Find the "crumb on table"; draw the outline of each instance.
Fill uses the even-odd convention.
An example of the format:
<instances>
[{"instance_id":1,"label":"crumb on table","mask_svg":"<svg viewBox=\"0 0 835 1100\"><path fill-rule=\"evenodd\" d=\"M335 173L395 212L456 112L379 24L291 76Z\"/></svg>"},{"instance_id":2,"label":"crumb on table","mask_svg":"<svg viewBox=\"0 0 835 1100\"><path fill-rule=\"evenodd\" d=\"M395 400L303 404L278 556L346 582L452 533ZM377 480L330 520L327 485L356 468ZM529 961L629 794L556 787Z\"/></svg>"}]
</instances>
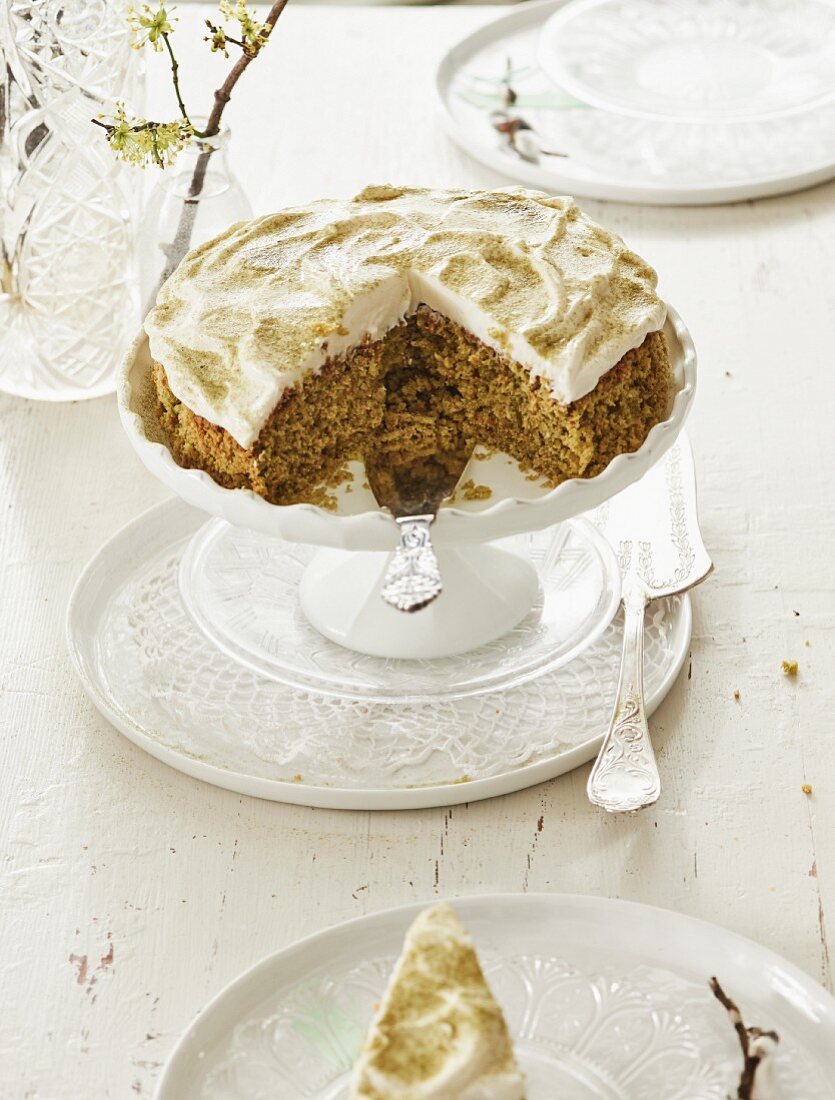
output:
<instances>
[{"instance_id":1,"label":"crumb on table","mask_svg":"<svg viewBox=\"0 0 835 1100\"><path fill-rule=\"evenodd\" d=\"M783 660L781 664L781 669L784 675L791 678L796 678L798 671L798 662L796 661Z\"/></svg>"},{"instance_id":2,"label":"crumb on table","mask_svg":"<svg viewBox=\"0 0 835 1100\"><path fill-rule=\"evenodd\" d=\"M811 785L807 783L804 783L801 788L802 792L807 796L811 796L813 792L813 789Z\"/></svg>"},{"instance_id":3,"label":"crumb on table","mask_svg":"<svg viewBox=\"0 0 835 1100\"><path fill-rule=\"evenodd\" d=\"M733 696L734 700L738 702L741 697L740 692L738 689L734 691Z\"/></svg>"}]
</instances>

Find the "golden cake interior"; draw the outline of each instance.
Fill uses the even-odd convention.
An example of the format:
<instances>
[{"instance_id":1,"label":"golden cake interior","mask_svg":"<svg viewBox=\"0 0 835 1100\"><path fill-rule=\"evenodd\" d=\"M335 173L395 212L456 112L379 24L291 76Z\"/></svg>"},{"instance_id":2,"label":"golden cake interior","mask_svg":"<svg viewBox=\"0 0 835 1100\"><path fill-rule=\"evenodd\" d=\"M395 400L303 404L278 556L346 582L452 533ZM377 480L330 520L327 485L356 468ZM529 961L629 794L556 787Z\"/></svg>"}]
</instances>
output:
<instances>
[{"instance_id":1,"label":"golden cake interior","mask_svg":"<svg viewBox=\"0 0 835 1100\"><path fill-rule=\"evenodd\" d=\"M172 394L163 365L154 362L152 370L159 418L175 459L183 466L205 469L223 487L250 489L277 505L308 501L328 506L334 500L328 490L344 478L346 462L357 459L380 468L431 460L432 456L478 445L513 456L523 468L555 485L569 478L595 476L618 454L638 449L652 427L666 416L670 393L670 366L663 332L653 332L609 370L591 392L568 406L555 401L548 385L453 322L423 305L382 337L331 360L284 394L253 445L245 449L224 429L195 414Z\"/></svg>"}]
</instances>

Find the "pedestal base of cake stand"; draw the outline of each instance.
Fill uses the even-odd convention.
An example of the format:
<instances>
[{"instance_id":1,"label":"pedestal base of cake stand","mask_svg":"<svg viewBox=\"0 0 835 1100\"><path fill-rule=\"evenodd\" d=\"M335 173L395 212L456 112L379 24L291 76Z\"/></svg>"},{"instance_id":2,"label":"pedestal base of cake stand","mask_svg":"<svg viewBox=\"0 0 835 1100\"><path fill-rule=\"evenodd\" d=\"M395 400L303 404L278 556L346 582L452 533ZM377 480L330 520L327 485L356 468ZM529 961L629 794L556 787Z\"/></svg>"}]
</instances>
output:
<instances>
[{"instance_id":1,"label":"pedestal base of cake stand","mask_svg":"<svg viewBox=\"0 0 835 1100\"><path fill-rule=\"evenodd\" d=\"M380 595L380 581L388 559L387 551L334 551L273 538L214 519L198 529L184 548L178 568L178 593L189 616L210 644L250 670L295 689L340 699L394 703L460 698L511 688L561 667L602 636L620 604L620 577L614 552L594 526L584 519L496 543L439 548L444 591L434 604L411 615L389 608Z\"/></svg>"},{"instance_id":2,"label":"pedestal base of cake stand","mask_svg":"<svg viewBox=\"0 0 835 1100\"><path fill-rule=\"evenodd\" d=\"M386 603L379 593L390 556L383 552L319 551L305 570L299 589L300 606L310 623L329 640L361 654L401 659L435 659L462 654L493 642L515 628L529 612L539 594L539 583L533 564L514 553L489 545L473 545L464 549L440 548L437 553L444 588L440 596L427 607L413 613L402 613Z\"/></svg>"}]
</instances>

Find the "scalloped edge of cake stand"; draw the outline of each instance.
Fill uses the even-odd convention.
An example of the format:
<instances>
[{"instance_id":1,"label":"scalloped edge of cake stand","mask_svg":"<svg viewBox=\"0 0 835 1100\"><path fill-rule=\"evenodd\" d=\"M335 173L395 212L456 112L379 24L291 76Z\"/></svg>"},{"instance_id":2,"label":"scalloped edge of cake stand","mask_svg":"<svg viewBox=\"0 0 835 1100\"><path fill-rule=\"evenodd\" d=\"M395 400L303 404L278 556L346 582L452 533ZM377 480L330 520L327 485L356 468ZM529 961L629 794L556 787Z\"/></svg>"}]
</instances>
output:
<instances>
[{"instance_id":1,"label":"scalloped edge of cake stand","mask_svg":"<svg viewBox=\"0 0 835 1100\"><path fill-rule=\"evenodd\" d=\"M312 504L273 505L250 490L223 488L202 470L179 467L164 441L149 399L150 356L147 337L142 330L122 362L117 383L118 408L128 438L149 471L186 502L235 525L286 540L349 550L391 550L396 542L396 531L388 512L378 508L350 515L341 510L330 511ZM667 418L653 428L638 451L617 455L601 473L590 479L569 479L551 490L526 480L515 465L515 487L505 496L501 484L495 485L493 502L464 502L442 507L433 527L433 540L442 547L484 542L545 528L592 509L638 480L665 455L680 433L692 405L696 384L696 350L689 332L676 311L669 306L664 330L669 346L673 380ZM500 455L493 468L509 478L510 460ZM484 473L490 462L479 463L480 480L489 480ZM512 495L521 491L530 492L531 496Z\"/></svg>"}]
</instances>

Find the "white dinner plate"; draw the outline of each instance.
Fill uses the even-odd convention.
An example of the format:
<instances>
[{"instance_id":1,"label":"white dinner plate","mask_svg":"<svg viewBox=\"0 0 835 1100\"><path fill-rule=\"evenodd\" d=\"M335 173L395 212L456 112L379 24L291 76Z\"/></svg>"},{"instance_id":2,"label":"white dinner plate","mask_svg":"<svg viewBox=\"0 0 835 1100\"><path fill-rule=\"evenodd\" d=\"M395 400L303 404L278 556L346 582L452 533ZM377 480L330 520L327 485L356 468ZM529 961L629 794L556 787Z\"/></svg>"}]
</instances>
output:
<instances>
[{"instance_id":1,"label":"white dinner plate","mask_svg":"<svg viewBox=\"0 0 835 1100\"><path fill-rule=\"evenodd\" d=\"M772 952L728 931L663 909L603 898L545 894L468 897L453 903L472 934L489 981L504 1010L527 1081L527 1100L725 1100L735 1092L742 1064L739 1043L726 1014L708 989L708 979L715 975L741 1008L747 1025L777 1030L780 1036L776 1065L779 1100L831 1100L835 1069L835 1000L807 975ZM350 1072L364 1033L401 948L405 931L422 907L413 905L348 922L313 936L267 958L228 986L203 1010L178 1043L159 1082L155 1100L346 1100Z\"/></svg>"},{"instance_id":2,"label":"white dinner plate","mask_svg":"<svg viewBox=\"0 0 835 1100\"><path fill-rule=\"evenodd\" d=\"M177 576L181 557L205 517L176 498L146 512L116 534L91 561L78 581L69 605L67 623L69 649L82 683L95 706L114 726L145 751L186 774L230 790L283 802L348 809L402 809L457 804L519 790L567 772L594 757L609 721L616 686L622 640L621 618L616 618L598 640L561 668L515 687L473 697L384 704L303 692L259 675L225 655L196 628L181 599ZM655 709L671 688L689 650L691 620L689 599L660 600L649 609L645 634L645 684L648 712ZM309 646L311 658L327 663L331 649L341 649L301 622L296 644ZM496 660L503 660L504 648L495 646ZM239 598L242 615L247 613L247 600Z\"/></svg>"},{"instance_id":3,"label":"white dinner plate","mask_svg":"<svg viewBox=\"0 0 835 1100\"><path fill-rule=\"evenodd\" d=\"M550 192L637 203L678 204L721 203L784 193L819 183L835 175L835 103L828 99L832 71L823 73L810 93L791 87L781 102L799 106L795 113L722 122L716 105L711 121L692 122L667 112L665 117L647 117L647 99L637 97L630 114L612 110L589 104L553 82L540 65L543 52L552 57L556 45L549 37L540 42L546 22L567 7L565 0L547 0L524 4L465 37L446 53L435 76L441 121L453 139L481 163L516 180ZM539 133L543 147L566 156L542 156L531 162L511 151L492 127L489 114L502 106L501 96L508 78L518 98L512 109ZM830 6L830 0L799 0L782 8L800 12L812 6ZM614 93L599 76L597 102L614 102ZM662 22L680 2L652 2ZM622 36L629 36L631 2L619 5L625 13ZM598 51L617 49L617 42L600 44ZM703 0L701 8L716 7L716 0ZM592 81L587 73L583 91ZM733 0L735 9L745 0Z\"/></svg>"}]
</instances>

